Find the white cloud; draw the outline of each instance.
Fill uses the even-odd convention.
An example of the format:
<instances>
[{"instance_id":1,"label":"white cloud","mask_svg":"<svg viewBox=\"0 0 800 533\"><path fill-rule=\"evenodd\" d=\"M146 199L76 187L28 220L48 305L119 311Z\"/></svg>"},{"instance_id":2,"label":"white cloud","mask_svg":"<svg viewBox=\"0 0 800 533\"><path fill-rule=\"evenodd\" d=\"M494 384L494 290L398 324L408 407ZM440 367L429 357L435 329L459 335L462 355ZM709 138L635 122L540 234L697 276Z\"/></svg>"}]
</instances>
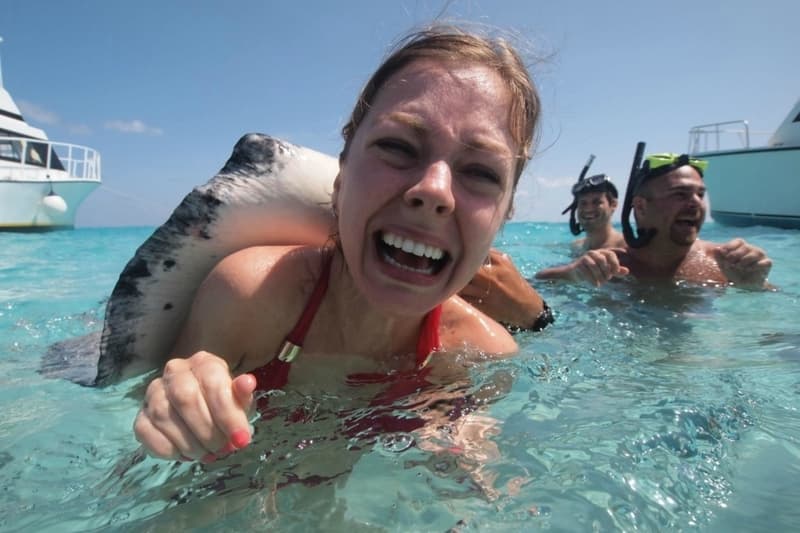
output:
<instances>
[{"instance_id":1,"label":"white cloud","mask_svg":"<svg viewBox=\"0 0 800 533\"><path fill-rule=\"evenodd\" d=\"M543 188L551 189L568 187L569 189L575 183L575 176L563 177L554 177L556 178L548 177L538 176L534 178L537 185Z\"/></svg>"},{"instance_id":2,"label":"white cloud","mask_svg":"<svg viewBox=\"0 0 800 533\"><path fill-rule=\"evenodd\" d=\"M84 124L73 124L68 127L70 134L81 135L86 135L91 134L92 131L90 127Z\"/></svg>"},{"instance_id":3,"label":"white cloud","mask_svg":"<svg viewBox=\"0 0 800 533\"><path fill-rule=\"evenodd\" d=\"M534 221L563 222L565 217L561 213L564 207L571 202L571 188L575 180L575 177L558 177L526 176L521 181L516 193L514 203L514 220L519 221L529 220Z\"/></svg>"},{"instance_id":4,"label":"white cloud","mask_svg":"<svg viewBox=\"0 0 800 533\"><path fill-rule=\"evenodd\" d=\"M118 120L109 121L104 124L106 129L118 131L124 133L128 133L154 135L158 136L163 134L163 130L159 128L153 127L146 124L143 121L136 119L128 121Z\"/></svg>"},{"instance_id":5,"label":"white cloud","mask_svg":"<svg viewBox=\"0 0 800 533\"><path fill-rule=\"evenodd\" d=\"M26 120L32 119L35 122L50 125L54 125L59 123L60 119L57 114L47 110L36 104L23 100L18 100L18 105L22 114Z\"/></svg>"}]
</instances>

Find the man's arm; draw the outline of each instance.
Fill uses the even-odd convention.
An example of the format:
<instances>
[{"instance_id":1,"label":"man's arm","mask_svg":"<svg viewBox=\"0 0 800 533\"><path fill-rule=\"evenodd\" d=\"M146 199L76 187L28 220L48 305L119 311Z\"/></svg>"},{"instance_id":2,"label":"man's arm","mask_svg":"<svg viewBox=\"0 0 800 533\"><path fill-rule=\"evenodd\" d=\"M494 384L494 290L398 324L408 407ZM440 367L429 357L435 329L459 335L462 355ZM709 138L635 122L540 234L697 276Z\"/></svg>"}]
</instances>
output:
<instances>
[{"instance_id":1,"label":"man's arm","mask_svg":"<svg viewBox=\"0 0 800 533\"><path fill-rule=\"evenodd\" d=\"M482 266L471 281L459 294L465 300L481 311L507 327L510 330L541 330L554 320L550 308L539 294L519 272L508 255L492 248L489 255L489 263Z\"/></svg>"},{"instance_id":2,"label":"man's arm","mask_svg":"<svg viewBox=\"0 0 800 533\"><path fill-rule=\"evenodd\" d=\"M586 281L596 286L600 286L615 277L621 277L629 274L629 269L620 264L618 254L624 250L618 249L598 249L589 251L574 261L566 264L547 268L536 273L536 278L577 282Z\"/></svg>"}]
</instances>

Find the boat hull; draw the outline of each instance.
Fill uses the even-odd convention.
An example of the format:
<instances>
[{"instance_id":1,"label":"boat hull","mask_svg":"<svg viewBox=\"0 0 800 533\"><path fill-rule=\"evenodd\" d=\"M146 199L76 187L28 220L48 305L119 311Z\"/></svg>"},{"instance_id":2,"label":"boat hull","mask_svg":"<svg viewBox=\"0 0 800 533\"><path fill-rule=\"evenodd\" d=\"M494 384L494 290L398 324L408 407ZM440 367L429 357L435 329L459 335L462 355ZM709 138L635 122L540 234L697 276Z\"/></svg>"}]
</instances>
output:
<instances>
[{"instance_id":1,"label":"boat hull","mask_svg":"<svg viewBox=\"0 0 800 533\"><path fill-rule=\"evenodd\" d=\"M708 191L711 218L720 224L734 226L762 225L783 228L800 229L800 147L778 147L770 148L698 153L694 156L710 161L704 177Z\"/></svg>"},{"instance_id":2,"label":"boat hull","mask_svg":"<svg viewBox=\"0 0 800 533\"><path fill-rule=\"evenodd\" d=\"M51 181L37 181L0 180L0 231L43 231L73 228L76 214L79 207L86 197L100 185L99 181L81 179L77 180ZM54 193L63 198L67 208L62 211L49 208L44 199L50 191L51 185Z\"/></svg>"}]
</instances>

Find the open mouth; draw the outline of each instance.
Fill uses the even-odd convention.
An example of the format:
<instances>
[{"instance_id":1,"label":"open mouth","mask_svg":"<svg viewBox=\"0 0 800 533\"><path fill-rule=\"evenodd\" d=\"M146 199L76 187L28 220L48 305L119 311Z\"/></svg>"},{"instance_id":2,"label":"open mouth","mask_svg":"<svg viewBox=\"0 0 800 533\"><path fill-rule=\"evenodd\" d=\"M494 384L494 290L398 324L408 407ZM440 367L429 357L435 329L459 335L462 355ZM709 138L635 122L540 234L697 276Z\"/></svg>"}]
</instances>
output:
<instances>
[{"instance_id":1,"label":"open mouth","mask_svg":"<svg viewBox=\"0 0 800 533\"><path fill-rule=\"evenodd\" d=\"M699 221L695 219L678 219L676 222L677 225L684 227L697 228L699 225Z\"/></svg>"},{"instance_id":2,"label":"open mouth","mask_svg":"<svg viewBox=\"0 0 800 533\"><path fill-rule=\"evenodd\" d=\"M377 232L375 238L379 254L382 259L393 266L413 272L432 276L438 274L444 267L450 259L449 254L440 248L422 243L387 232Z\"/></svg>"},{"instance_id":3,"label":"open mouth","mask_svg":"<svg viewBox=\"0 0 800 533\"><path fill-rule=\"evenodd\" d=\"M687 234L698 235L700 227L700 222L696 220L682 219L680 220L676 220L673 226L678 231L682 233Z\"/></svg>"}]
</instances>

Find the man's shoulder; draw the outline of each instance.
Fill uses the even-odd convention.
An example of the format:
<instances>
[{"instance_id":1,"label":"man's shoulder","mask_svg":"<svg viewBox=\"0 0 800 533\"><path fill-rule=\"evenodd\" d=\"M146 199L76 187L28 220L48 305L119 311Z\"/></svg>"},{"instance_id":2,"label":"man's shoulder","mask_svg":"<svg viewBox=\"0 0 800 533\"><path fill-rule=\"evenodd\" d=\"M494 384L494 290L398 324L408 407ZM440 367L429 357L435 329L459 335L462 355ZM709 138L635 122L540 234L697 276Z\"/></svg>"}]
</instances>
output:
<instances>
[{"instance_id":1,"label":"man's shoulder","mask_svg":"<svg viewBox=\"0 0 800 533\"><path fill-rule=\"evenodd\" d=\"M628 246L622 233L615 230L611 238L608 243L610 248L625 248Z\"/></svg>"},{"instance_id":2,"label":"man's shoulder","mask_svg":"<svg viewBox=\"0 0 800 533\"><path fill-rule=\"evenodd\" d=\"M570 249L573 255L579 255L587 251L586 247L586 243L587 239L585 238L580 238L573 241L570 245Z\"/></svg>"}]
</instances>

